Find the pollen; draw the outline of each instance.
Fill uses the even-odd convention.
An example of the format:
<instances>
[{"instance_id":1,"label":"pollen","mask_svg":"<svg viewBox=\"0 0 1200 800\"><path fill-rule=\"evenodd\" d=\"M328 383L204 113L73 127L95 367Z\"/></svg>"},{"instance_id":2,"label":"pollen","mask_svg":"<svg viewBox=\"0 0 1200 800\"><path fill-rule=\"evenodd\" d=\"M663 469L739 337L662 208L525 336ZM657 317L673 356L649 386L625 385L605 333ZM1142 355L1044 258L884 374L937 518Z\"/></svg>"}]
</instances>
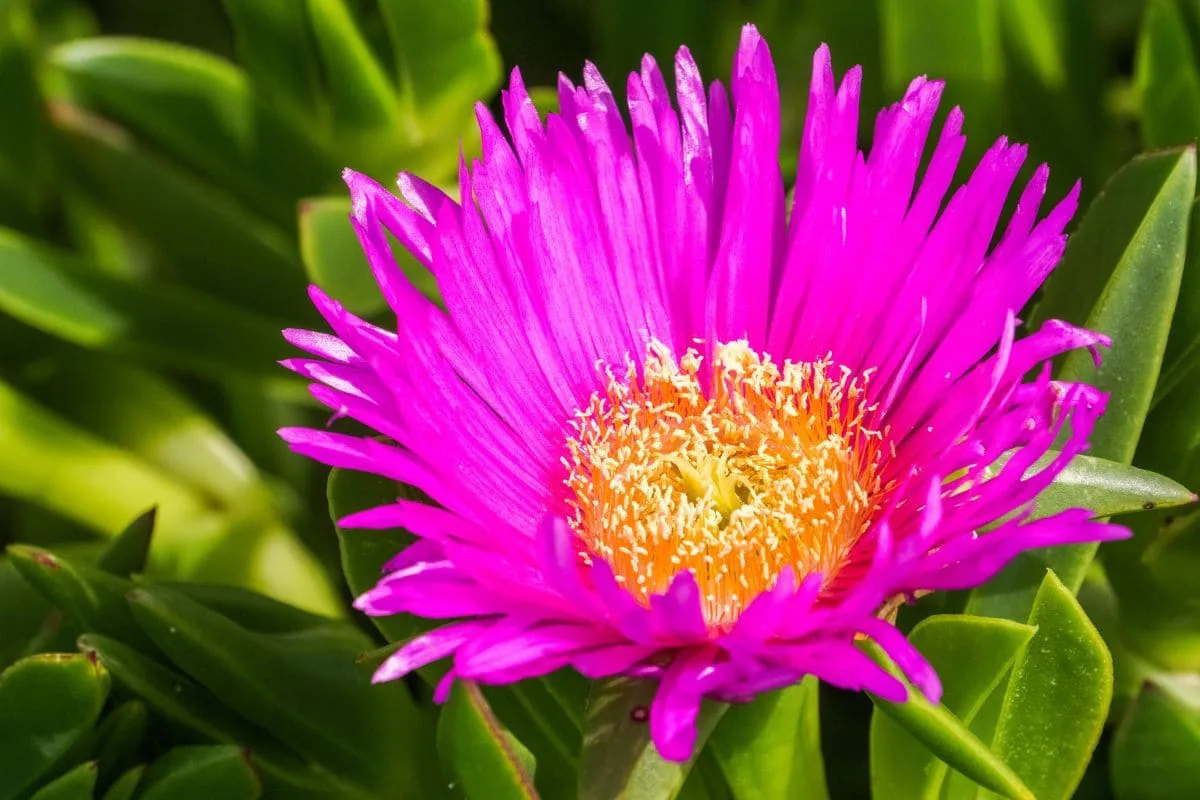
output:
<instances>
[{"instance_id":1,"label":"pollen","mask_svg":"<svg viewBox=\"0 0 1200 800\"><path fill-rule=\"evenodd\" d=\"M583 545L582 559L604 558L619 581L641 603L667 588L676 574L690 569L701 589L705 618L711 629L727 629L757 595L771 587L783 569L792 569L798 581L815 572L831 581L878 510L885 493L879 476L886 446L884 434L870 426L876 408L867 404L866 379L827 359L778 365L741 341L717 345L707 365L695 349L676 359L667 346L653 341L641 369L630 359L622 374L605 367L606 384L574 418L566 456L569 520Z\"/></svg>"}]
</instances>

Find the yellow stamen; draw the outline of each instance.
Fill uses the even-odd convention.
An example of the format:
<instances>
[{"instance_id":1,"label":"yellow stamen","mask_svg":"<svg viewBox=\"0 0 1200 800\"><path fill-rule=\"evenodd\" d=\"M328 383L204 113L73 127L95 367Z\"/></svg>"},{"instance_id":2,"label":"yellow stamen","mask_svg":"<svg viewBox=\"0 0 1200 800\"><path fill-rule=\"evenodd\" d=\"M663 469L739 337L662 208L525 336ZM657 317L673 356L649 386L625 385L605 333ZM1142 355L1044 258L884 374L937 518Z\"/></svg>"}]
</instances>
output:
<instances>
[{"instance_id":1,"label":"yellow stamen","mask_svg":"<svg viewBox=\"0 0 1200 800\"><path fill-rule=\"evenodd\" d=\"M718 345L707 375L701 376L702 357L691 349L678 362L664 344L653 342L641 371L630 361L623 376L607 371L607 384L573 420L567 460L572 525L587 548L582 557L602 556L619 579L640 602L665 589L680 570L692 570L702 590L706 621L715 628L729 627L758 594L771 587L781 570L791 567L799 580L816 571L831 580L878 508L885 490L879 476L884 436L867 426L874 408L865 405L864 381L828 359L778 366L742 341Z\"/></svg>"}]
</instances>

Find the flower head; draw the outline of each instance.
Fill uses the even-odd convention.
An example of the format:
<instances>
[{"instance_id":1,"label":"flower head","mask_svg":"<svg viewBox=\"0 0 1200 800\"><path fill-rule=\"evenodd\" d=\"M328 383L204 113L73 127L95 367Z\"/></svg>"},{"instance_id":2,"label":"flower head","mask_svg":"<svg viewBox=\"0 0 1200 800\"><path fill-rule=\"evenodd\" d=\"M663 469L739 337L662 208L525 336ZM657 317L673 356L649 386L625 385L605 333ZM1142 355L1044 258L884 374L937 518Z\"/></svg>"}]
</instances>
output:
<instances>
[{"instance_id":1,"label":"flower head","mask_svg":"<svg viewBox=\"0 0 1200 800\"><path fill-rule=\"evenodd\" d=\"M1033 520L1031 502L1082 449L1106 398L1090 386L1050 381L1048 359L1071 349L1107 345L1106 337L1056 321L1019 340L1015 316L1060 258L1079 186L1039 218L1049 170L1036 169L1002 235L996 237L1001 211L1025 157L1025 147L999 140L962 186L946 197L964 145L961 112L952 109L919 183L916 178L943 85L920 77L878 118L869 156L856 148L860 71L852 69L836 87L827 48L818 49L791 208L778 164L779 102L771 55L755 28L746 26L734 64L731 102L720 82L706 89L686 48L676 56L674 106L663 75L649 56L628 83L631 136L611 91L591 64L580 87L560 79L560 112L541 120L515 70L503 101L507 137L482 105L478 109L484 157L460 168L461 203L410 174L399 176L401 200L361 174L345 173L354 200L352 221L398 326L393 332L356 318L315 288L312 299L336 335L288 330L288 341L312 355L285 363L311 379L316 399L392 441L297 428L281 432L294 449L333 466L372 472L422 489L437 505L402 500L342 519L343 526L404 527L418 536L356 605L370 615L410 613L447 622L401 647L378 671L377 680L394 679L437 659L454 659L448 678L503 684L570 665L587 676L640 675L661 681L649 715L653 740L668 759L690 756L701 697L739 701L810 675L900 701L907 687L860 652L855 639L872 638L928 697L939 698L938 677L880 612L897 597L979 585L1023 549L1122 536L1081 509ZM406 282L392 255L389 233L434 273L446 308L432 304Z\"/></svg>"}]
</instances>

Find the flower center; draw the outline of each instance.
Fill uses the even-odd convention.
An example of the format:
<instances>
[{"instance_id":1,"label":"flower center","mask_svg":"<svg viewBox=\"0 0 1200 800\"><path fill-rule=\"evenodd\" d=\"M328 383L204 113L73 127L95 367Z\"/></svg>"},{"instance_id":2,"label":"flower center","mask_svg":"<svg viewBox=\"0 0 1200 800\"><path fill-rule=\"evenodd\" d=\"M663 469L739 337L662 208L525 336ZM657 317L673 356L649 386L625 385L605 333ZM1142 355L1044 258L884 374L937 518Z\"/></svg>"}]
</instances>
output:
<instances>
[{"instance_id":1,"label":"flower center","mask_svg":"<svg viewBox=\"0 0 1200 800\"><path fill-rule=\"evenodd\" d=\"M630 361L623 376L607 371L607 384L573 420L567 463L572 526L586 546L585 561L597 555L610 564L618 580L643 604L650 595L665 590L678 572L690 569L701 588L705 618L711 627L728 628L757 595L771 587L781 570L792 567L798 580L815 572L831 579L869 523L883 496L879 475L884 436L866 425L873 408L865 406L864 381L828 360L777 365L742 341L719 345L704 376L701 356L691 349L677 362L667 347L654 341L641 371Z\"/></svg>"}]
</instances>

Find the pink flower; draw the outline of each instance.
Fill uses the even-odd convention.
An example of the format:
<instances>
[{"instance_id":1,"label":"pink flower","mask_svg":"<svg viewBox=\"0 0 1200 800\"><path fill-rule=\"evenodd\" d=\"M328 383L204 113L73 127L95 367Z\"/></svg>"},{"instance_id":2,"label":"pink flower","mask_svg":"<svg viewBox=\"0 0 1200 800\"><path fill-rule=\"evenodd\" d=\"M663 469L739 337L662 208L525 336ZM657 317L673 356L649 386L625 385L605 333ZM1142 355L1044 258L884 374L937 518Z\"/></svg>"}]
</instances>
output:
<instances>
[{"instance_id":1,"label":"pink flower","mask_svg":"<svg viewBox=\"0 0 1200 800\"><path fill-rule=\"evenodd\" d=\"M701 697L740 701L811 675L900 702L907 688L859 651L855 638L873 638L930 700L941 694L933 669L879 612L890 599L979 585L1022 550L1124 536L1080 509L1030 521L1031 502L1085 445L1106 397L1089 386L1050 381L1047 360L1070 349L1107 345L1106 337L1056 321L1019 340L1015 315L1058 262L1079 187L1038 218L1049 170L1038 167L994 248L1000 214L1027 150L998 140L964 185L945 198L964 145L961 111L952 110L920 183L915 179L943 85L917 77L900 103L879 113L869 157L856 150L860 70L851 70L836 87L827 47L818 49L793 199L788 208L778 161L779 93L767 44L747 25L734 63L731 102L720 82L706 89L686 48L675 58L675 107L659 69L649 56L628 83L631 138L609 87L589 63L582 88L560 79L561 112L542 122L515 70L503 101L507 138L482 104L477 111L485 155L459 171L463 205L413 175L400 174L401 201L364 175L347 171L355 229L398 325L395 332L367 324L314 287L311 297L335 334L290 330L287 340L311 355L285 364L314 381L313 396L394 443L301 428L280 431L295 450L332 466L375 473L423 489L438 506L400 500L341 521L362 528L403 527L419 537L355 605L372 616L407 613L448 622L397 650L375 676L392 680L437 659L454 659L449 678L503 684L570 666L590 677L639 674L660 681L650 713L652 737L665 758L690 756ZM434 273L446 311L408 285L392 256L389 233ZM1058 439L1062 452L1040 470L1031 468Z\"/></svg>"}]
</instances>

